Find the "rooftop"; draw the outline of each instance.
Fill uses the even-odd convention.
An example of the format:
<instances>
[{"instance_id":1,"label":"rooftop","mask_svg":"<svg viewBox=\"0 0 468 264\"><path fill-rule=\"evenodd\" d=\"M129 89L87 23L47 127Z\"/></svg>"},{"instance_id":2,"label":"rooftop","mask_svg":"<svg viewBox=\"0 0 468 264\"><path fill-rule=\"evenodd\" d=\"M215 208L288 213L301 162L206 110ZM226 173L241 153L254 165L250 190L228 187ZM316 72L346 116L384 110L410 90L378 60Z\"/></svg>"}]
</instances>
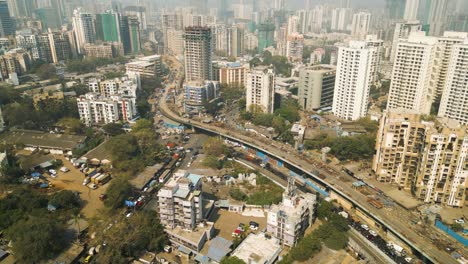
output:
<instances>
[{"instance_id":1,"label":"rooftop","mask_svg":"<svg viewBox=\"0 0 468 264\"><path fill-rule=\"evenodd\" d=\"M131 185L138 189L142 189L145 185L147 183L154 177L155 173L159 171L163 166L162 164L157 164L155 165L146 167L144 171L139 174L134 178L129 181Z\"/></svg>"},{"instance_id":2,"label":"rooftop","mask_svg":"<svg viewBox=\"0 0 468 264\"><path fill-rule=\"evenodd\" d=\"M194 230L186 230L178 226L172 229L168 228L165 229L166 232L173 235L178 237L182 237L184 239L198 244L198 243L203 236L204 236L205 232L213 228L214 224L210 222L206 222L203 226L199 225L198 224Z\"/></svg>"},{"instance_id":3,"label":"rooftop","mask_svg":"<svg viewBox=\"0 0 468 264\"><path fill-rule=\"evenodd\" d=\"M230 248L233 244L232 242L228 240L218 236L213 239L209 248L207 256L211 259L219 263L223 257L227 255L231 250L231 248Z\"/></svg>"},{"instance_id":4,"label":"rooftop","mask_svg":"<svg viewBox=\"0 0 468 264\"><path fill-rule=\"evenodd\" d=\"M58 149L65 150L71 150L81 143L83 143L86 137L84 136L71 135L61 134L53 134L39 131L25 130L13 130L6 134L6 136L0 139L0 142L6 142L10 143L15 144L21 143L27 146L46 148Z\"/></svg>"},{"instance_id":5,"label":"rooftop","mask_svg":"<svg viewBox=\"0 0 468 264\"><path fill-rule=\"evenodd\" d=\"M247 237L236 249L232 254L232 256L235 256L241 259L247 263L256 263L260 264L267 263L272 263L274 259L276 259L279 254L281 250L280 241L274 237L266 238L264 233L260 233L256 234L250 233Z\"/></svg>"}]
</instances>

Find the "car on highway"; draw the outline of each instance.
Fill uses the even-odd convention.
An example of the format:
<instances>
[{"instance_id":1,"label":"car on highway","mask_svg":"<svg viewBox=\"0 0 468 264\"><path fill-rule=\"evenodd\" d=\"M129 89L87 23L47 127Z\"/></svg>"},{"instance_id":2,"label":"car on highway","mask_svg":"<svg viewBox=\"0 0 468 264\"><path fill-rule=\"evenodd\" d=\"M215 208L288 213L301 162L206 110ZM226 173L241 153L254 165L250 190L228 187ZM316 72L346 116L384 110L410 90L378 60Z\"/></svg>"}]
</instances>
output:
<instances>
[{"instance_id":1,"label":"car on highway","mask_svg":"<svg viewBox=\"0 0 468 264\"><path fill-rule=\"evenodd\" d=\"M363 224L362 223L361 228L367 231L369 230L369 227L367 225Z\"/></svg>"}]
</instances>

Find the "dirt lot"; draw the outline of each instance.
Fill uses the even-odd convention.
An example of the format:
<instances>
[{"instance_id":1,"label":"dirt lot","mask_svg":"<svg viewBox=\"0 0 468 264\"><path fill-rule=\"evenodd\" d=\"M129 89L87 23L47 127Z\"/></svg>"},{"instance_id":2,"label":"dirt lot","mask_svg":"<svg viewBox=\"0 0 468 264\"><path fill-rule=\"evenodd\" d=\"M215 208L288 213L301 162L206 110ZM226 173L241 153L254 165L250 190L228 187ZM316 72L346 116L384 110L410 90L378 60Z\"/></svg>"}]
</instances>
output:
<instances>
[{"instance_id":1,"label":"dirt lot","mask_svg":"<svg viewBox=\"0 0 468 264\"><path fill-rule=\"evenodd\" d=\"M108 183L103 186L99 186L99 189L94 190L82 185L85 176L68 161L61 156L55 156L55 158L63 160L64 166L71 170L67 174L57 170L58 172L58 178L47 177L50 181L56 188L77 191L80 193L80 197L84 202L84 206L82 212L88 219L96 215L97 211L103 207L103 203L99 200L99 196L107 190Z\"/></svg>"},{"instance_id":2,"label":"dirt lot","mask_svg":"<svg viewBox=\"0 0 468 264\"><path fill-rule=\"evenodd\" d=\"M327 264L355 264L360 263L345 251L343 250L336 251L326 248L328 247L323 247L321 251L313 258L301 263Z\"/></svg>"},{"instance_id":3,"label":"dirt lot","mask_svg":"<svg viewBox=\"0 0 468 264\"><path fill-rule=\"evenodd\" d=\"M247 226L251 220L259 223L259 228L258 232L266 228L266 221L267 221L266 217L261 218L257 217L244 216L240 214L231 212L224 210L218 210L214 212L209 220L215 222L215 228L218 233L217 235L229 240L233 240L232 236L232 232L238 227L239 223L243 223Z\"/></svg>"}]
</instances>

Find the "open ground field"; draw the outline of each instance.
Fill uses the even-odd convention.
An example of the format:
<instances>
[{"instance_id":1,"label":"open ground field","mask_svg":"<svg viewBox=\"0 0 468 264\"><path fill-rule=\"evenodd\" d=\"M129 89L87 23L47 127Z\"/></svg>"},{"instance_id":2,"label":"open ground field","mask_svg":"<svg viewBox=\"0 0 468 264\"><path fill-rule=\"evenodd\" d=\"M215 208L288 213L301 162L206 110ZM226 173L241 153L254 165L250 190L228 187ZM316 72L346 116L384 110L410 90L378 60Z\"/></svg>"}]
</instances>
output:
<instances>
[{"instance_id":1,"label":"open ground field","mask_svg":"<svg viewBox=\"0 0 468 264\"><path fill-rule=\"evenodd\" d=\"M70 169L70 171L65 173L58 171L58 177L54 178L48 177L48 179L56 188L74 191L79 191L81 200L83 200L84 204L82 211L83 215L87 218L90 218L96 215L97 211L103 207L103 202L99 200L99 196L105 192L109 183L94 190L82 185L85 176L68 161L61 156L54 156L58 159L62 159L64 166Z\"/></svg>"}]
</instances>

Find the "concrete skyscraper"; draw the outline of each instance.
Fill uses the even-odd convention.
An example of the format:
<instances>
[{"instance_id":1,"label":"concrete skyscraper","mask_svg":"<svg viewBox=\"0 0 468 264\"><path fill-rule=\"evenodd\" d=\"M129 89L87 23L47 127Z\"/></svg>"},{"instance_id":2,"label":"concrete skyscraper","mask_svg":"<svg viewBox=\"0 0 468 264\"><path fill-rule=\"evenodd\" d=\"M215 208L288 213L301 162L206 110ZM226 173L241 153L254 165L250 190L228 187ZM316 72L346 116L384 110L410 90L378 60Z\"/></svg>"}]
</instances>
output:
<instances>
[{"instance_id":1,"label":"concrete skyscraper","mask_svg":"<svg viewBox=\"0 0 468 264\"><path fill-rule=\"evenodd\" d=\"M301 68L299 74L299 84L298 91L299 103L304 110L312 111L323 110L328 110L332 107L334 90L336 75L336 67L331 65L315 65Z\"/></svg>"},{"instance_id":2,"label":"concrete skyscraper","mask_svg":"<svg viewBox=\"0 0 468 264\"><path fill-rule=\"evenodd\" d=\"M468 38L465 38L462 43L456 44L452 47L452 51L449 56L450 56L449 63L446 74L446 78L438 115L440 117L447 117L456 120L465 125L468 125L468 84L467 80L468 76Z\"/></svg>"},{"instance_id":3,"label":"concrete skyscraper","mask_svg":"<svg viewBox=\"0 0 468 264\"><path fill-rule=\"evenodd\" d=\"M120 29L120 19L119 14L112 11L109 11L103 14L96 14L96 33L97 39L107 42L121 42Z\"/></svg>"},{"instance_id":4,"label":"concrete skyscraper","mask_svg":"<svg viewBox=\"0 0 468 264\"><path fill-rule=\"evenodd\" d=\"M367 114L369 91L372 84L375 65L371 65L375 62L375 57L378 50L376 47L369 47L365 41L351 41L348 46L339 48L335 87L334 92L332 111L334 115L340 118L348 120L356 120L363 117Z\"/></svg>"},{"instance_id":5,"label":"concrete skyscraper","mask_svg":"<svg viewBox=\"0 0 468 264\"><path fill-rule=\"evenodd\" d=\"M361 40L365 38L365 37L368 33L370 25L371 19L371 13L367 12L360 12L353 15L352 26L351 30L352 36Z\"/></svg>"},{"instance_id":6,"label":"concrete skyscraper","mask_svg":"<svg viewBox=\"0 0 468 264\"><path fill-rule=\"evenodd\" d=\"M425 32L412 32L407 40L402 40L398 42L393 69L387 109L396 109L400 108L413 110L421 114L429 114L431 109L431 105L434 99L436 84L434 66L438 42L437 38L425 36Z\"/></svg>"},{"instance_id":7,"label":"concrete skyscraper","mask_svg":"<svg viewBox=\"0 0 468 264\"><path fill-rule=\"evenodd\" d=\"M415 32L423 30L422 29L422 24L418 21L417 20L413 21L399 22L395 24L395 28L394 33L392 47L390 56L390 60L393 61L394 59L397 46L399 40L408 38L411 32Z\"/></svg>"},{"instance_id":8,"label":"concrete skyscraper","mask_svg":"<svg viewBox=\"0 0 468 264\"><path fill-rule=\"evenodd\" d=\"M416 20L418 16L418 12L420 1L421 0L406 0L406 2L404 14L403 18L406 20Z\"/></svg>"},{"instance_id":9,"label":"concrete skyscraper","mask_svg":"<svg viewBox=\"0 0 468 264\"><path fill-rule=\"evenodd\" d=\"M186 27L184 35L185 61L185 78L186 82L212 80L212 50L213 52L212 43L212 33L210 28L206 27Z\"/></svg>"},{"instance_id":10,"label":"concrete skyscraper","mask_svg":"<svg viewBox=\"0 0 468 264\"><path fill-rule=\"evenodd\" d=\"M0 37L2 37L13 36L15 32L15 27L14 20L11 18L9 10L8 3L4 0L0 0Z\"/></svg>"},{"instance_id":11,"label":"concrete skyscraper","mask_svg":"<svg viewBox=\"0 0 468 264\"><path fill-rule=\"evenodd\" d=\"M96 34L95 33L93 18L91 14L84 12L79 8L74 10L72 22L75 33L77 44L78 53L82 53L84 44L90 43L94 43L96 39L95 38Z\"/></svg>"}]
</instances>

